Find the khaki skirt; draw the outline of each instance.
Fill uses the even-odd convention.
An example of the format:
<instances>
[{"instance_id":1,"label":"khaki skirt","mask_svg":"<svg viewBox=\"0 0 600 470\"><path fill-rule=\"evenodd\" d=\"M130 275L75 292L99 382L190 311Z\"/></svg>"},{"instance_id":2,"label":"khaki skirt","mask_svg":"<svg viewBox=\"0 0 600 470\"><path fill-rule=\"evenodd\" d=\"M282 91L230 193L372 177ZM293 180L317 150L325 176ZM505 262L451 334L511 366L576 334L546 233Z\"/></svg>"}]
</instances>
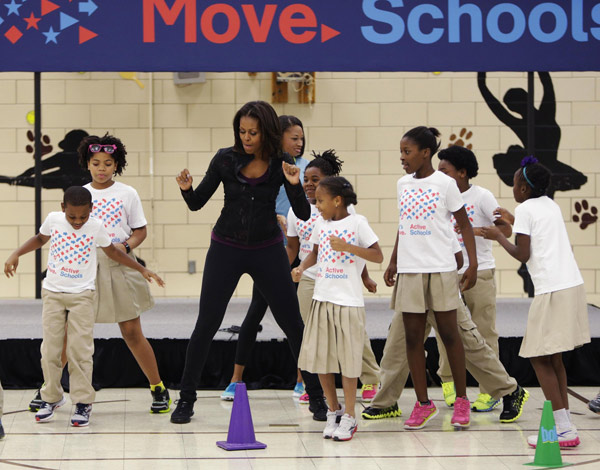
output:
<instances>
[{"instance_id":1,"label":"khaki skirt","mask_svg":"<svg viewBox=\"0 0 600 470\"><path fill-rule=\"evenodd\" d=\"M571 350L590 342L590 334L585 289L583 284L578 286L535 296L529 309L526 333L519 352L520 356L525 358L543 356Z\"/></svg>"},{"instance_id":2,"label":"khaki skirt","mask_svg":"<svg viewBox=\"0 0 600 470\"><path fill-rule=\"evenodd\" d=\"M150 309L154 306L154 300L150 293L149 284L139 272L114 261L105 255L102 250L97 250L98 264L96 283L97 294L96 299L96 323L116 323L131 320L139 317L141 313ZM134 259L133 254L128 255Z\"/></svg>"},{"instance_id":3,"label":"khaki skirt","mask_svg":"<svg viewBox=\"0 0 600 470\"><path fill-rule=\"evenodd\" d=\"M305 328L298 363L299 368L314 373L340 373L346 377L352 378L361 376L363 351L366 333L365 328L365 307L351 307L313 300Z\"/></svg>"}]
</instances>

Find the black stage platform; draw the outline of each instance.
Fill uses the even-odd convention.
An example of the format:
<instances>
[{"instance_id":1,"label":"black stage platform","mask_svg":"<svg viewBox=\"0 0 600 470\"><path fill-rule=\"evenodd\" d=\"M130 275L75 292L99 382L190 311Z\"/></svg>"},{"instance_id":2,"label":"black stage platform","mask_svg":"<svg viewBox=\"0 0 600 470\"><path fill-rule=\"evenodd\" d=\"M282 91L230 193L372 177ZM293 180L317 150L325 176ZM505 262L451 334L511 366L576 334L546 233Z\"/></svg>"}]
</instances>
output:
<instances>
[{"instance_id":1,"label":"black stage platform","mask_svg":"<svg viewBox=\"0 0 600 470\"><path fill-rule=\"evenodd\" d=\"M35 388L42 382L39 347L41 343L41 301L33 300L0 301L0 379L5 388ZM177 389L183 368L188 338L196 322L198 299L156 299L156 306L141 317L144 332L155 350L161 376L167 387ZM249 358L244 378L249 388L291 388L296 381L295 363L282 332L269 312L262 323L263 328ZM99 388L114 387L144 387L147 382L121 337L118 325L100 325L95 326L94 385ZM500 357L509 373L525 386L537 386L535 375L528 361L517 356L525 329L530 299L498 299L497 329L500 335ZM600 308L590 305L588 309L593 343L564 355L570 385L600 385ZM228 384L233 368L237 335L227 332L219 332L212 343L200 386L207 389L222 389ZM389 299L367 298L366 302L367 318L367 329L377 360L381 358L388 327L393 313L388 307ZM229 307L221 328L241 324L249 302L245 299L233 299ZM439 381L436 375L438 355L435 338L431 337L426 342L428 368L433 381ZM471 377L470 384L476 385Z\"/></svg>"}]
</instances>

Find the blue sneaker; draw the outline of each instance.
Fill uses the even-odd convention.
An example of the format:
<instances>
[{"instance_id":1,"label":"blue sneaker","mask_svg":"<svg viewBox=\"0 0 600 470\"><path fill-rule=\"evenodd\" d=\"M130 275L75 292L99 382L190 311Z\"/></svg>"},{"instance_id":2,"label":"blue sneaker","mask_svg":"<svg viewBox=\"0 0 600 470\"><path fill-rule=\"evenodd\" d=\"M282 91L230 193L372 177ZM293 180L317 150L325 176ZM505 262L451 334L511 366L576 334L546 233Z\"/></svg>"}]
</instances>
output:
<instances>
[{"instance_id":1,"label":"blue sneaker","mask_svg":"<svg viewBox=\"0 0 600 470\"><path fill-rule=\"evenodd\" d=\"M229 384L225 390L221 395L221 400L226 401L232 401L234 400L236 384L237 383L233 382Z\"/></svg>"},{"instance_id":2,"label":"blue sneaker","mask_svg":"<svg viewBox=\"0 0 600 470\"><path fill-rule=\"evenodd\" d=\"M305 390L303 383L304 382L297 382L294 389L293 393L293 397L295 398L299 398L300 397L304 394Z\"/></svg>"}]
</instances>

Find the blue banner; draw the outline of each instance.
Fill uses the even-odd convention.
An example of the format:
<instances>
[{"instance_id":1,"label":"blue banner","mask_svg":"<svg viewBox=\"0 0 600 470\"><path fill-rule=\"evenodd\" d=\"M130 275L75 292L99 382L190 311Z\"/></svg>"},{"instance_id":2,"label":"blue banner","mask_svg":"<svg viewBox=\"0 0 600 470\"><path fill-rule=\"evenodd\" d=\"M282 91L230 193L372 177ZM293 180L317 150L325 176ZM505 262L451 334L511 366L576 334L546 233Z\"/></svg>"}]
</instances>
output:
<instances>
[{"instance_id":1,"label":"blue banner","mask_svg":"<svg viewBox=\"0 0 600 470\"><path fill-rule=\"evenodd\" d=\"M600 0L512 0L300 0L296 1L238 0L0 0L0 71L461 71L600 70Z\"/></svg>"}]
</instances>

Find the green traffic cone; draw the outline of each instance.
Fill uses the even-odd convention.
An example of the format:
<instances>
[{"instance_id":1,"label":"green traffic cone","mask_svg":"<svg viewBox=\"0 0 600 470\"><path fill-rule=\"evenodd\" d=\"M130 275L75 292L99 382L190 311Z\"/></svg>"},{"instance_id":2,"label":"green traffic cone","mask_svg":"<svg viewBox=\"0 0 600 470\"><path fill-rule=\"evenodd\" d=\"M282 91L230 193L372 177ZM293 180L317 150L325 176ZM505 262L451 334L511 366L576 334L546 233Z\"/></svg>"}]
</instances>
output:
<instances>
[{"instance_id":1,"label":"green traffic cone","mask_svg":"<svg viewBox=\"0 0 600 470\"><path fill-rule=\"evenodd\" d=\"M534 460L533 462L524 464L526 465L551 468L557 468L567 466L572 464L562 462L557 434L556 427L553 415L552 404L547 399L544 403Z\"/></svg>"}]
</instances>

